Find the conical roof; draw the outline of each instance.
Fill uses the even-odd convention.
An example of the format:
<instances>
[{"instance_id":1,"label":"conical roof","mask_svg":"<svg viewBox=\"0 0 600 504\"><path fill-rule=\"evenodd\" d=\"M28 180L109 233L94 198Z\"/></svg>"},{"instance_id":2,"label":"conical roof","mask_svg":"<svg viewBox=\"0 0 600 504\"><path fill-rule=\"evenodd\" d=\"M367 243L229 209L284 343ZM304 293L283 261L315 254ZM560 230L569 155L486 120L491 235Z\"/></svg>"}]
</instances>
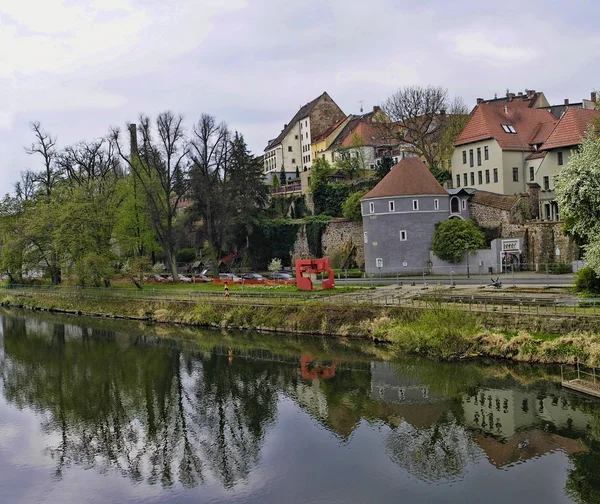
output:
<instances>
[{"instance_id":1,"label":"conical roof","mask_svg":"<svg viewBox=\"0 0 600 504\"><path fill-rule=\"evenodd\" d=\"M448 195L447 191L442 187L421 159L414 157L406 157L393 167L387 175L369 192L362 199L386 197L427 195Z\"/></svg>"}]
</instances>

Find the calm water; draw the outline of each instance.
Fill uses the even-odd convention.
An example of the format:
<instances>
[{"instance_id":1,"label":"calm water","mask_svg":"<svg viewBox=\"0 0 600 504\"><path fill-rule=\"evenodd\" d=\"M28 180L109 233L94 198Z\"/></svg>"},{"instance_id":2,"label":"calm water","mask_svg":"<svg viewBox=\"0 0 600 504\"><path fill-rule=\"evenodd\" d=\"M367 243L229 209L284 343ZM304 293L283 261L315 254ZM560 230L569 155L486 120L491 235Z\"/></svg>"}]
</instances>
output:
<instances>
[{"instance_id":1,"label":"calm water","mask_svg":"<svg viewBox=\"0 0 600 504\"><path fill-rule=\"evenodd\" d=\"M146 327L138 324L0 312L0 502L18 503L145 502L326 503L469 502L477 503L600 502L600 404L560 390L554 369L481 363L442 364L412 359L390 361L383 348L317 340Z\"/></svg>"}]
</instances>

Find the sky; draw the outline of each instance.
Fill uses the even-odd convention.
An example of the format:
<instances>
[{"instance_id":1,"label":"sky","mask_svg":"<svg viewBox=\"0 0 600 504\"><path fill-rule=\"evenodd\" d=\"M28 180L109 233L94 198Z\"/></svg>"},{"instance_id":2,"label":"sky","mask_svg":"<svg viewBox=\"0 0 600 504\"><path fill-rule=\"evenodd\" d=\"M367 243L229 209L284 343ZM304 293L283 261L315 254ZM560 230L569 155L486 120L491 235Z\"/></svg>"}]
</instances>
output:
<instances>
[{"instance_id":1,"label":"sky","mask_svg":"<svg viewBox=\"0 0 600 504\"><path fill-rule=\"evenodd\" d=\"M225 0L0 0L0 195L10 191L24 169L41 170L41 160L26 154L24 148L32 143L31 121L40 121L44 129L57 136L60 147L106 135L110 126L123 127L144 113L152 117L168 109L183 115L188 129L207 112L242 133L254 154L261 154L268 140L275 137L300 107L326 90L346 114L359 113L362 101L365 111L379 104L400 87L408 85L441 85L473 107L477 97L487 98L528 89L543 91L552 104L589 98L591 90L600 88L600 2L537 0L515 2L370 0L362 3L345 0Z\"/></svg>"}]
</instances>

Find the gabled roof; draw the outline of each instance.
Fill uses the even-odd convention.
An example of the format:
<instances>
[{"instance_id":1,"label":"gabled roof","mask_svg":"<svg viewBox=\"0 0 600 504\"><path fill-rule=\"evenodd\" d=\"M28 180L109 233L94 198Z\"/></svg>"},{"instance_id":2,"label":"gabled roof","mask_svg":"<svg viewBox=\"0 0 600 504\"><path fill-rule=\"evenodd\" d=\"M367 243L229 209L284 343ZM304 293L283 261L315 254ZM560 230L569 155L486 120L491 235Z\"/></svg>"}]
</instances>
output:
<instances>
[{"instance_id":1,"label":"gabled roof","mask_svg":"<svg viewBox=\"0 0 600 504\"><path fill-rule=\"evenodd\" d=\"M325 139L335 131L335 129L339 127L345 121L349 120L350 116L349 116L340 120L335 123L329 128L327 129L321 134L312 138L312 143L318 142L323 140Z\"/></svg>"},{"instance_id":2,"label":"gabled roof","mask_svg":"<svg viewBox=\"0 0 600 504\"><path fill-rule=\"evenodd\" d=\"M534 101L517 98L511 100L495 100L478 104L472 114L471 118L459 136L455 144L457 146L488 139L495 139L503 150L510 150L527 151L532 150L531 141L535 138L539 142L543 141L542 134L550 131L550 127L543 123L552 123L556 121L549 111L533 107ZM506 132L502 125L513 127L516 133Z\"/></svg>"},{"instance_id":3,"label":"gabled roof","mask_svg":"<svg viewBox=\"0 0 600 504\"><path fill-rule=\"evenodd\" d=\"M508 211L513 208L517 201L517 197L514 195L502 195L500 194L477 190L471 200L472 203Z\"/></svg>"},{"instance_id":4,"label":"gabled roof","mask_svg":"<svg viewBox=\"0 0 600 504\"><path fill-rule=\"evenodd\" d=\"M293 128L297 122L304 118L309 116L322 98L330 96L325 91L324 93L310 102L301 107L288 124L284 128L280 134L273 140L269 143L265 149L266 150L270 149L277 145L281 143L287 135Z\"/></svg>"},{"instance_id":5,"label":"gabled roof","mask_svg":"<svg viewBox=\"0 0 600 504\"><path fill-rule=\"evenodd\" d=\"M443 195L448 196L447 192L439 183L421 159L417 157L406 157L393 167L387 175L370 191L361 200L373 198L403 196L434 195Z\"/></svg>"},{"instance_id":6,"label":"gabled roof","mask_svg":"<svg viewBox=\"0 0 600 504\"><path fill-rule=\"evenodd\" d=\"M568 107L566 111L543 144L541 148L545 150L563 147L574 146L580 144L590 124L596 119L600 119L600 111L580 108Z\"/></svg>"}]
</instances>

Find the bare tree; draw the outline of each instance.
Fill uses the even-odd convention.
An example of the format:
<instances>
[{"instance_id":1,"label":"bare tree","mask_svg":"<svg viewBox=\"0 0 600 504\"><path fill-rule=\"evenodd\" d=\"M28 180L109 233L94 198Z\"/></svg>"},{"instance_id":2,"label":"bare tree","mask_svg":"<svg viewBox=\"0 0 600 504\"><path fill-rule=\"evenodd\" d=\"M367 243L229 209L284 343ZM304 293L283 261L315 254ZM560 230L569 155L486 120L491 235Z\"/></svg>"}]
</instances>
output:
<instances>
[{"instance_id":1,"label":"bare tree","mask_svg":"<svg viewBox=\"0 0 600 504\"><path fill-rule=\"evenodd\" d=\"M183 118L169 111L159 114L156 120L157 139L154 138L152 125L149 117L141 115L139 119L139 127L132 125L131 135L132 139L131 155L129 157L124 154L120 139L119 129L114 129L111 134L112 141L119 155L129 168L130 172L138 182L143 191L147 201L152 226L174 280L178 281L174 249L174 239L173 226L179 201L188 190L188 166L185 160L189 150L182 123ZM137 148L137 131L141 132L142 142L141 147Z\"/></svg>"},{"instance_id":2,"label":"bare tree","mask_svg":"<svg viewBox=\"0 0 600 504\"><path fill-rule=\"evenodd\" d=\"M20 202L31 201L35 195L36 185L36 174L29 170L21 172L20 176L21 180L15 183L14 187L15 191L15 196Z\"/></svg>"},{"instance_id":3,"label":"bare tree","mask_svg":"<svg viewBox=\"0 0 600 504\"><path fill-rule=\"evenodd\" d=\"M32 122L30 126L35 135L35 140L29 148L25 148L26 152L31 155L35 154L43 156L44 170L36 175L36 181L43 191L46 196L50 197L53 188L60 175L59 170L57 170L56 164L58 153L57 154L56 143L57 139L42 129L40 122Z\"/></svg>"},{"instance_id":4,"label":"bare tree","mask_svg":"<svg viewBox=\"0 0 600 504\"><path fill-rule=\"evenodd\" d=\"M407 86L401 88L383 103L382 108L394 123L399 123L403 131L401 140L406 144L410 145L416 154L423 157L432 170L438 169L445 150L442 145L444 136L454 114L463 115L469 113L459 97L450 102L447 89L437 86Z\"/></svg>"},{"instance_id":5,"label":"bare tree","mask_svg":"<svg viewBox=\"0 0 600 504\"><path fill-rule=\"evenodd\" d=\"M121 173L119 158L112 143L103 138L89 142L82 142L64 149L57 158L57 164L65 174L67 180L71 185L80 186L84 186L93 181L102 182L110 178L114 175L119 176Z\"/></svg>"}]
</instances>

